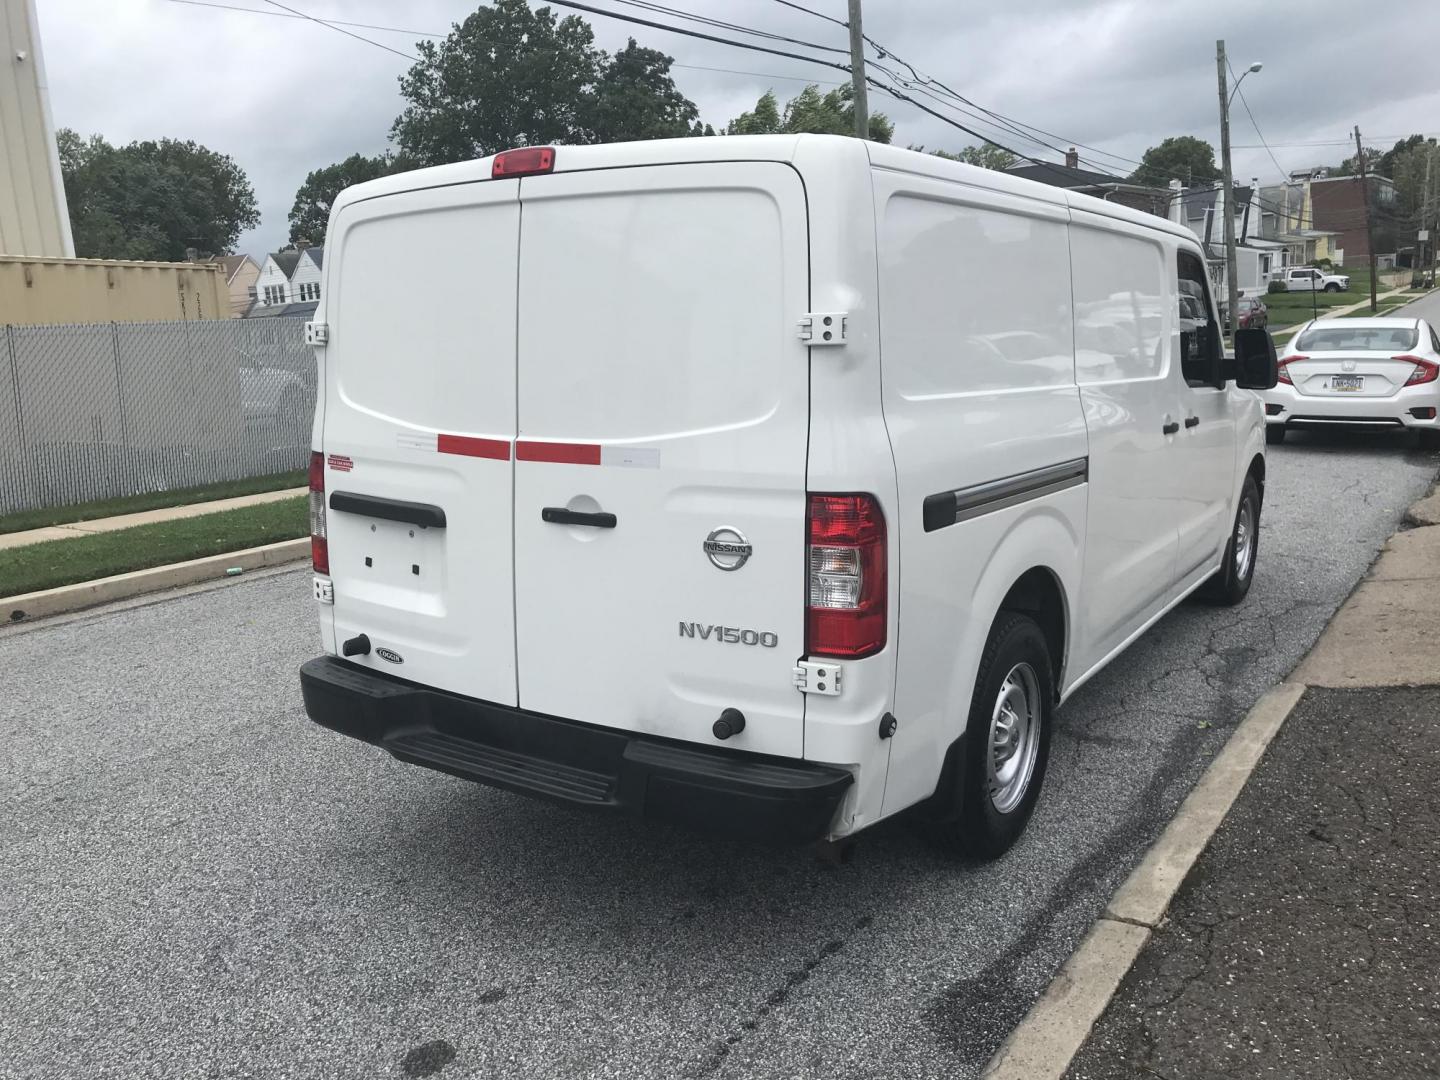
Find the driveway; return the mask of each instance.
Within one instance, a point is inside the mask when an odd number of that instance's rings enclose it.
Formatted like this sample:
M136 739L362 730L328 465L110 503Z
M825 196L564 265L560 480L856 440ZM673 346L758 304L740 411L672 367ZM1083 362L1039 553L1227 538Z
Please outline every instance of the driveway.
M301 709L296 668L319 650L307 572L291 570L44 624L1 630L0 811L0 1077L179 1077L973 1077L1045 985L1254 699L1302 656L1440 462L1385 438L1300 435L1272 451L1257 584L1239 609L1183 604L1061 709L1047 786L1028 835L1005 860L979 868L939 858L897 821L866 834L850 866L825 867L807 855L705 840L645 824L592 818L417 769L309 724Z

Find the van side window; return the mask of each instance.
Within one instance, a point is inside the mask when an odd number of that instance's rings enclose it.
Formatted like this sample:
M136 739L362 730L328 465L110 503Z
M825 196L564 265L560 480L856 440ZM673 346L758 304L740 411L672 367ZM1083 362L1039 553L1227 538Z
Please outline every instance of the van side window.
M1073 225L1070 245L1075 315L1075 359L1077 383L1086 384L1160 377L1164 371L1163 343L1165 328L1163 292L1165 265L1162 249L1155 243L1114 232Z
M1181 251L1178 255L1177 297L1179 323L1180 353L1182 373L1188 385L1195 387L1217 384L1219 372L1220 342L1220 328L1214 319L1205 269L1199 258L1189 252Z

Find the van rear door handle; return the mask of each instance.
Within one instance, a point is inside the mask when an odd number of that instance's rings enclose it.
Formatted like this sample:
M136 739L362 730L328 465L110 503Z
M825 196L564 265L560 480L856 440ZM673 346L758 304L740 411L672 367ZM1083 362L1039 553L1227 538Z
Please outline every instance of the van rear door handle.
M577 525L601 528L615 528L617 524L616 514L604 512L583 512L557 507L544 507L542 511L542 520L552 523Z
M1170 435L1178 432L1180 426L1178 422L1171 421L1162 425L1162 433L1165 435Z
M1200 418L1197 416L1190 416L1185 419L1184 426L1188 429L1196 427L1200 422Z

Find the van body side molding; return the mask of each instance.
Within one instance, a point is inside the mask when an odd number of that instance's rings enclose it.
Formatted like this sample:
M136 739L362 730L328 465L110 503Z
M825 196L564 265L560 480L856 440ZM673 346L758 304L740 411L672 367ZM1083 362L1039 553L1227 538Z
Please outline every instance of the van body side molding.
M1088 479L1088 457L1071 460L980 484L926 496L923 505L923 526L927 533L973 518L1086 483Z
M332 510L426 527L446 528L446 514L441 507L431 504L398 500L334 490L329 497L329 506Z

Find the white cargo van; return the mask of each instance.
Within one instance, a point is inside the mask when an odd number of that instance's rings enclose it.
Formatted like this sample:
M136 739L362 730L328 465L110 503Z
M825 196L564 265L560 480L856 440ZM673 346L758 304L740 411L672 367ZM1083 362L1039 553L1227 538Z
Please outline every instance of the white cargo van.
M802 135L716 138L508 151L489 159L391 176L345 190L332 211L321 306L308 330L321 371L311 467L314 584L326 654L302 668L305 707L313 720L415 763L517 792L774 841L840 839L912 806L941 840L982 857L1003 852L1025 826L1042 782L1055 707L1184 596L1203 586L1224 603L1242 599L1254 573L1265 468L1262 405L1250 388L1274 385L1274 350L1265 331L1241 331L1239 360L1225 357L1201 251L1191 233L1160 218L999 173L847 138Z

